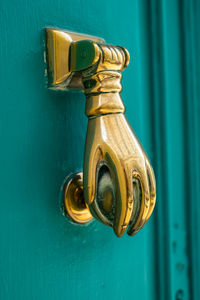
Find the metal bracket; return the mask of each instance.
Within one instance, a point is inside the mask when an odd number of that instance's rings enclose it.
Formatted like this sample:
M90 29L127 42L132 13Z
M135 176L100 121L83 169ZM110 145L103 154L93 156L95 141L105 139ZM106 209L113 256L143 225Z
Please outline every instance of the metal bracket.
M104 43L105 41L101 38L84 34L52 28L46 28L46 45L47 59L48 81L48 87L52 89L60 90L73 89L84 90L83 86L82 81L80 74L75 73L70 70L70 57L69 59L70 51L70 47L72 42L83 40L90 40L95 42Z

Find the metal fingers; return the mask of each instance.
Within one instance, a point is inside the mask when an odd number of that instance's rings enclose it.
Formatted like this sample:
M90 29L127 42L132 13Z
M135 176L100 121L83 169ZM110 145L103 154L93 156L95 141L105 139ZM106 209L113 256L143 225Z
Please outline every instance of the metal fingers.
M89 187L91 191L95 190L95 194L93 198L87 201L88 197L88 192L85 188L86 198L87 203L88 201L89 208L93 216L106 225L112 227L115 233L119 238L125 232L130 221L133 209L133 188L132 183L131 172L128 177L128 174L126 170L125 172L120 160L114 152L109 148L104 151L97 151L104 154L95 161L93 160L96 164L95 181L92 175L87 173L87 169L84 173L85 178L83 183Z
M89 120L88 133L86 141L85 157L84 162L84 193L86 201L93 216L106 225L111 226L118 237L122 236L128 227L128 234L133 235L143 227L149 218L154 208L156 195L155 180L154 174L146 155L133 133L131 133L125 119L122 114L118 115L103 116ZM120 141L119 127L123 131ZM119 128L115 132L116 124L117 121Z
M135 210L133 216L132 216L128 231L129 235L132 235L132 233L136 233L140 228L142 228L145 222L146 216L147 216L150 204L149 203L149 189L147 179L144 172L142 172L142 173L135 170L134 170L133 174L133 178L138 180L137 183L137 185L139 185L140 192L139 197L140 195L140 199L134 198L134 203L138 203L139 201L139 207L140 207L138 212L136 216L135 214Z
M146 165L148 178L149 182L150 192L150 206L148 214L146 220L147 221L151 215L155 206L156 198L156 184L154 172L147 158L146 160Z

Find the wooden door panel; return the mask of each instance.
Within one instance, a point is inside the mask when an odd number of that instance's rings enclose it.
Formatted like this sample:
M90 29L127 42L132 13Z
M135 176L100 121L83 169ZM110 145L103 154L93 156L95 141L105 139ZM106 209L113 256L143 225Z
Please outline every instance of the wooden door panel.
M199 189L199 173L196 166L199 162L198 116L199 108L199 84L194 80L199 74L199 69L197 53L200 45L195 33L200 29L197 21L199 1L185 1L183 6L177 1L126 1L114 0L97 2L89 0L83 1L76 0L72 1L9 1L2 0L0 13L1 35L0 55L2 68L0 73L1 91L0 134L1 138L0 158L1 162L0 227L1 246L0 255L0 299L12 299L146 299L198 299L199 288L196 277L199 271L199 261L197 257L199 246L199 235L197 234L199 209L194 199ZM111 229L95 221L87 226L81 227L70 224L62 214L60 202L60 192L64 179L69 173L82 170L84 146L87 122L84 112L85 99L82 93L48 91L44 60L45 42L44 30L46 26L57 27L99 36L104 38L107 42L124 46L130 51L131 63L123 75L123 88L122 96L127 110L126 114L130 123L146 150L156 172L158 191L157 203L155 212L146 226L133 239L126 235L119 239L115 237ZM188 48L192 42L192 58L188 59ZM193 198L189 207L188 199L190 192ZM189 24L193 26L191 31L187 29ZM186 143L192 146L185 148ZM193 82L188 74L192 74ZM184 298L178 298L182 293ZM191 177L188 181L186 174Z

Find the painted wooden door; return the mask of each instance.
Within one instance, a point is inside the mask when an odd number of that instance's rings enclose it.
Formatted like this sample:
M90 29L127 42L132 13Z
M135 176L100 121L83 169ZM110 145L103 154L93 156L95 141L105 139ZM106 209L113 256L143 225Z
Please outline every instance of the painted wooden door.
M199 235L200 223L199 195L200 175L199 171L200 155L199 129L200 63L199 57L200 45L200 1L196 0L149 0L104 0L100 2L89 0L62 0L10 1L2 0L0 6L0 30L1 34L0 55L1 69L0 73L1 93L0 132L1 142L0 155L1 167L0 190L0 300L71 299L153 299L166 300L199 299L200 241ZM45 65L44 61L45 39L44 30L46 26L57 27L99 36L111 43L124 46L130 51L131 63L123 75L123 89L122 96L127 110L126 114L134 130L144 146L155 169L158 193L155 211L147 225L133 238L124 236L118 240L110 229L96 221L85 227L71 225L62 214L60 207L60 190L65 177L72 172L82 170L84 145L87 121L84 112L84 95L79 93L50 91L46 87Z

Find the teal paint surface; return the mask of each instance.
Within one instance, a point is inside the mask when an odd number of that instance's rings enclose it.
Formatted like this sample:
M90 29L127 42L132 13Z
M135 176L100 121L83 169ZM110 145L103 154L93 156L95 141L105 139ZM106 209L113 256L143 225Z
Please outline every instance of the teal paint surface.
M200 140L199 131L200 63L199 59L200 47L200 1L166 1L162 0L138 1L103 0L99 3L90 0L82 1L47 0L39 1L8 1L2 0L0 14L0 31L1 35L0 54L1 67L0 76L1 90L0 135L1 140L0 157L1 172L0 177L0 299L6 300L43 299L53 300L58 299L154 299L158 300L181 299L200 299L199 281L200 261L198 256L200 252L200 210L198 205L200 188ZM52 91L47 89L44 58L45 40L44 30L46 26L57 27L100 36L110 43L125 46L131 54L131 63L123 75L123 88L122 97L126 106L128 119L147 152L156 172L158 193L156 209L148 224L133 239L125 235L120 239L116 238L111 229L95 221L88 226L83 227L71 225L63 216L60 207L60 190L64 179L68 174L82 169L87 119L84 114L85 98L81 93L65 93Z

